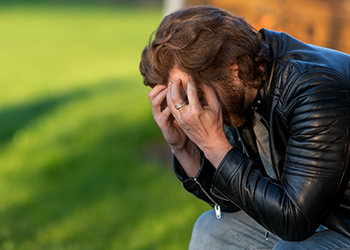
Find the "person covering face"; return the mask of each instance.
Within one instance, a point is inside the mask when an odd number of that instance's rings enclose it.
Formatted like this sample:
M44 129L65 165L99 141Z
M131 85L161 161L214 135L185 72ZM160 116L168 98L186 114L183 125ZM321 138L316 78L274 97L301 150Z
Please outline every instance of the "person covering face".
M282 241L304 241L315 234L321 224L333 232L350 238L349 154L350 96L350 56L341 52L303 43L284 33L263 29L258 32L243 19L221 9L208 6L194 6L172 13L164 18L154 36L142 52L140 70L144 78L144 85L153 87L149 94L153 116L174 156L174 169L184 188L215 208L217 218L221 217L221 212L243 212L263 228Z

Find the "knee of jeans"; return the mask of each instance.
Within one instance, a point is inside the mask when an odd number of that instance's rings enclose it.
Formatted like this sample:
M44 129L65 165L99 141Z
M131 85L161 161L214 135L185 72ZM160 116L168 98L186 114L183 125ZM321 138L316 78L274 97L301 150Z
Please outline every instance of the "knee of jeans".
M193 228L193 231L202 231L205 227L207 231L208 230L207 226L212 224L212 221L216 219L215 215L214 215L212 210L209 210L200 215L196 221Z
M193 227L190 245L189 249L193 250L196 249L205 249L206 245L210 242L212 241L213 237L215 237L213 231L213 224L215 224L215 220L217 220L215 216L213 210L205 212L203 214L199 216Z
M295 242L284 241L282 240L280 241L278 241L275 245L273 249L274 250L284 250L289 249L293 246L293 242L295 245Z
M284 245L283 242L284 241L281 241L277 242L273 248L273 250L283 250Z
M205 237L205 238L211 234L211 228L212 230L215 224L216 224L216 220L217 220L213 211L212 210L208 210L210 211L205 212L199 216L193 227L192 235L196 237Z

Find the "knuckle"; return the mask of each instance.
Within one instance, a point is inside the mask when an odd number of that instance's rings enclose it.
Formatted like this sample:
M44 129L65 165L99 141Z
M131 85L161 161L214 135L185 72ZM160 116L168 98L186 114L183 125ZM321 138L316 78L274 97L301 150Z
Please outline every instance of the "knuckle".
M157 105L156 101L157 100L153 99L151 101L150 99L151 106L154 107Z
M197 118L199 118L201 113L199 109L194 107L193 109L192 107L191 116L196 119Z
M148 94L149 99L151 102L154 98L154 95L152 91L151 90Z

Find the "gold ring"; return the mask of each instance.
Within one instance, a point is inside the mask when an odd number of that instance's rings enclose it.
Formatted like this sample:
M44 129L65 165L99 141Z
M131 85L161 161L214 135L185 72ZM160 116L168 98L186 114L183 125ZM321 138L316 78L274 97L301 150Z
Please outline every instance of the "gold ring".
M179 103L181 104L175 105L176 110L177 109L178 110L187 104L184 102Z

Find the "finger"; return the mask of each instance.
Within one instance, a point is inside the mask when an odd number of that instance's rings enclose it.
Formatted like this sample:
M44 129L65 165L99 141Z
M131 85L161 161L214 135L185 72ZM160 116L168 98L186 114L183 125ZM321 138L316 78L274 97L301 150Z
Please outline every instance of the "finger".
M162 106L163 105L166 98L166 94L167 92L165 88L159 88L160 92L156 91L155 92L155 93L149 93L152 110L152 113L154 117L154 118L156 121L161 114L163 109ZM154 94L157 93L157 95Z
M171 97L173 101L174 104L176 105L184 101L183 97L181 95L181 83L182 85L181 79L178 79L174 81L171 86Z
M171 121L171 119L175 119L172 117L171 118L172 114L169 108L170 107L166 107L163 111L161 115L158 120L158 126L161 127Z
M206 101L210 107L217 109L220 107L220 104L218 100L217 94L214 88L211 87L206 85L203 85L203 92L205 96Z
M174 104L171 97L171 90L172 84L170 81L168 84L168 87L166 91L167 92L166 97L168 105L168 106L172 111L172 107L174 107Z
M154 107L161 106L161 105L163 102L166 96L166 92L167 93L166 89L162 89L156 96L152 97L153 99L150 98L151 106Z
M150 102L152 102L152 101L160 92L166 88L166 86L164 85L156 85L148 94Z
M201 107L200 101L199 101L197 89L195 85L192 81L189 81L187 87L187 89L188 101L190 105L194 105L200 107Z
M175 104L174 104L172 96L172 92L177 92L171 89L175 88L173 87L173 83L169 83L168 85L166 98L167 98L168 107L170 111L171 112L174 119L177 120L178 123L180 123L179 118L180 120L181 114L181 113L177 111L179 110L175 108ZM176 100L180 100L179 99L178 95ZM180 103L181 101L178 103L176 103L176 105Z
M168 86L168 92L167 97L168 105L173 113L178 110L175 107L175 105L177 105L183 102L184 101L181 95L181 81L179 78L172 83L171 82Z

